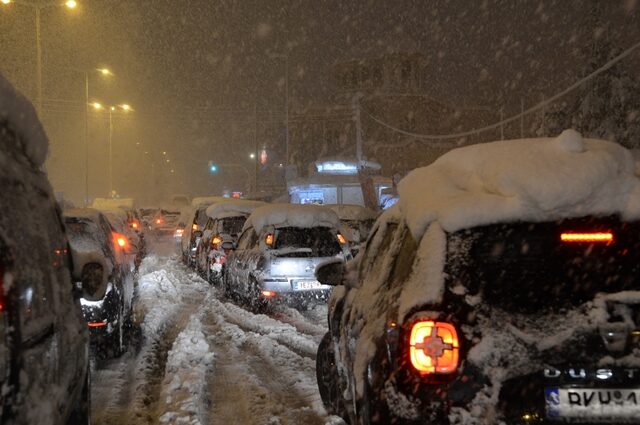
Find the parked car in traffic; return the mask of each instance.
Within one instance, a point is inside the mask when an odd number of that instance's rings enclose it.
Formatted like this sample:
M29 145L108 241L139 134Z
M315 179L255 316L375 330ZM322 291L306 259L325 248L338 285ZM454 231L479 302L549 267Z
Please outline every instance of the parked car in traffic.
M177 228L181 212L179 208L168 209L162 208L157 210L150 223L149 224L149 229L154 236L162 237L169 236L173 237Z
M209 204L202 204L198 206L193 206L189 208L188 213L183 213L185 220L185 224L181 239L181 250L183 262L190 267L195 267L196 261L196 250L200 239L208 218L206 211Z
M361 245L367 238L372 226L379 214L372 210L361 205L341 204L327 204L326 206L332 209L338 216L343 226L342 232L349 242L352 254L355 256L359 250Z
M101 296L90 299L81 299L82 310L90 332L92 346L97 354L104 357L116 356L125 351L127 336L132 326L134 286L134 276L131 269L127 243L122 241L125 236L115 231L102 213L95 209L82 209L64 210L64 220L68 235L74 266L74 276L81 280L83 273L99 282L105 289Z
M76 288L71 281L71 258L60 212L46 174L42 170L48 150L47 138L31 104L0 75L0 211L0 389L0 424L88 424L90 415L90 385L88 351L88 334L79 303L80 295L89 299L101 290L85 280Z
M120 247L125 258L128 262L133 272L136 272L142 261L143 253L142 249L144 242L141 235L136 232L129 224L129 217L126 211L118 208L114 209L107 209L101 210L102 214L106 217L114 231L126 238L120 240Z
M263 202L234 199L224 199L226 200L211 205L205 209L206 222L203 230L194 232L198 240L195 255L197 271L209 282L215 284L220 283L223 275L226 258L231 250L235 248L236 243L248 216L258 207L265 205Z
M484 424L637 423L640 375L640 184L630 152L615 143L584 138L570 129L556 138L504 141L466 147L450 151L429 166L410 173L399 185L399 202L379 217L362 253L347 268L340 262L323 264L316 272L319 282L336 285L329 303L329 331L318 348L316 378L326 409L357 424L391 423Z
M283 302L295 305L310 303L327 300L332 287L318 283L313 273L317 265L329 259L338 259L344 262L350 255L347 241L339 232L340 223L336 214L328 208L314 205L272 204L260 207L254 210L245 223L235 251L227 257L223 279L225 292L233 297L238 297L247 304L257 309L268 307L274 303Z

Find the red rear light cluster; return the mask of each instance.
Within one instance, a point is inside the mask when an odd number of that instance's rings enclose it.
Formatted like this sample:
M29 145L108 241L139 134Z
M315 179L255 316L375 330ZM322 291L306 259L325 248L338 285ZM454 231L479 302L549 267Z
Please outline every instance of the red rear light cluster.
M269 246L273 246L274 240L274 235L271 233L270 233L266 235L265 240L265 244Z
M459 365L459 351L460 345L457 330L452 324L444 322L439 322L427 319L421 319L412 323L410 330L409 347L409 356L412 367L422 375L451 374L455 373Z
M609 244L614 242L614 237L612 232L593 232L589 233L579 232L562 232L560 238L562 242L571 243L605 243Z
M222 240L219 236L215 236L211 238L210 244L212 249L217 250L219 245L220 243L221 245Z

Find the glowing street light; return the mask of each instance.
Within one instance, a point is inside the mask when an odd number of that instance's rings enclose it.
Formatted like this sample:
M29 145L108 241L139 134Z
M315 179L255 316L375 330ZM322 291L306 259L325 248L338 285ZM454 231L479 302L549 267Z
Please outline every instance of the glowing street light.
M101 69L97 69L102 75L107 76L113 76L113 73L107 68L99 68Z
M109 112L109 191L110 197L113 193L113 145L112 141L113 131L113 113L119 109L120 109L124 112L128 112L133 111L132 107L128 104L124 104L105 106L97 102L93 102L92 105L96 110L100 110L107 109Z
M256 157L255 153L250 153L249 158L251 159L255 159Z
M42 114L42 101L43 97L42 92L42 54L41 31L41 10L46 8L55 7L65 7L69 9L75 9L78 3L74 0L68 0L64 3L59 3L58 1L42 4L34 3L20 0L16 0L15 3L22 6L27 6L33 8L35 12L36 48L36 54L37 58L36 65L37 91L37 100L36 105L38 113ZM0 0L1 4L8 5L15 1L11 0Z

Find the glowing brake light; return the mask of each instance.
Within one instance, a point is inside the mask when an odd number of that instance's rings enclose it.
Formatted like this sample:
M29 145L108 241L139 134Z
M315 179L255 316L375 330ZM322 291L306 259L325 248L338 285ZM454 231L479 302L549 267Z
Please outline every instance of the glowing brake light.
M610 232L581 233L567 232L563 232L560 237L562 242L573 243L612 243L614 240L613 234Z
M422 375L439 374L450 374L455 372L458 366L459 358L459 341L456 329L452 324L443 322L436 322L429 320L421 320L413 324L411 328L409 354L412 366Z
M192 230L197 231L198 229L198 225L194 223L192 226Z
M159 218L155 220L156 224L160 224L162 223L162 219Z
M337 238L339 242L341 245L345 245L347 242L346 238L341 234L339 233L337 233Z
M265 244L269 246L272 246L274 242L274 235L270 233L266 235L265 240Z
M114 243L116 246L116 248L124 248L126 247L128 243L126 238L124 235L114 232L113 235Z
M106 326L107 324L107 322L106 321L102 321L100 322L89 322L87 323L89 327L93 328Z
M132 221L131 226L133 229L137 229L138 228L138 224L137 222L133 222Z
M266 298L271 298L276 296L277 294L277 293L273 291L264 290L262 291L261 292L262 296Z
M211 240L211 247L215 249L217 249L217 247L222 241L222 239L218 236L214 236Z

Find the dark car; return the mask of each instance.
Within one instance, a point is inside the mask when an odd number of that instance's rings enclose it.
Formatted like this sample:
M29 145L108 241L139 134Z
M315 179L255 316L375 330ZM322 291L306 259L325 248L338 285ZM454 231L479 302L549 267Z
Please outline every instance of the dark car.
M603 423L638 423L640 406L640 186L629 151L608 141L583 139L575 132L564 132L559 138L501 142L462 148L446 154L429 167L412 172L400 184L400 201L377 220L365 247L346 272L342 262L323 264L316 272L319 282L337 284L329 303L329 332L319 346L317 360L318 385L326 408L354 423L514 424Z
M91 273L99 275L105 288L104 293L92 299L81 299L82 310L90 332L92 345L99 356L117 356L125 350L127 337L132 325L134 285L134 276L127 258L126 245L121 246L119 241L123 236L115 232L103 214L94 209L75 209L64 211L64 218L75 268L75 275L80 278L83 270L91 269Z
M0 208L0 388L0 422L11 424L89 424L90 396L88 350L88 335L79 302L80 296L92 297L95 288L85 285L84 290L74 287L71 280L71 261L63 224L52 189L42 168L48 147L47 139L30 103L23 98L0 75Z

